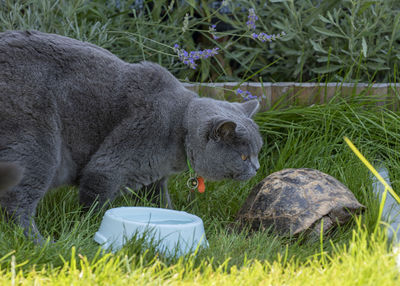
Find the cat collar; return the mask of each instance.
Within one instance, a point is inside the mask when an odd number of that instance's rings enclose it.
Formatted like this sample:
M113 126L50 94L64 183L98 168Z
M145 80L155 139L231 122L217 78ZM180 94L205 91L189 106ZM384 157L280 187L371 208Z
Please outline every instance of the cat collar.
M200 194L205 192L205 187L204 178L200 176L196 177L192 177L192 175L187 181L187 185L193 192L196 188Z
M199 193L204 193L205 191L205 187L204 178L200 176L196 176L190 164L189 159L187 159L187 163L189 171L190 176L188 180L187 181L187 185L190 190L193 191L196 189L197 189Z

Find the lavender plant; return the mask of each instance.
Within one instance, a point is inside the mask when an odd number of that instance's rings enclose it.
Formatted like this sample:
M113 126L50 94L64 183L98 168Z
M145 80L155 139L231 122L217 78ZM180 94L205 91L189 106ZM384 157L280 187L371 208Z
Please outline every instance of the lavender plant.
M188 66L192 69L196 69L197 65L196 60L202 59L206 59L210 57L215 56L218 52L219 48L208 49L201 51L191 51L189 52L182 48L177 44L174 45L174 50L178 57L180 61L184 64ZM256 22L258 18L253 7L248 10L248 20L246 23L248 30L243 36L248 36L250 30L253 30L251 37L256 40L263 42L270 42L282 37L287 34L284 32L270 35L263 32L257 33L253 32L257 29ZM235 92L237 96L238 94L244 100L255 99L259 97L253 95L248 91L237 88ZM214 40L221 38L216 35L216 25L214 24L209 27L209 32ZM182 30L185 32L187 29L189 23L188 20L188 14L186 14L185 17Z
M263 82L274 81L353 81L400 82L400 74L398 70L400 55L400 0L372 1L340 0L302 0L244 1L194 0L188 1L98 0L85 1L81 0L62 1L46 0L0 1L0 31L32 29L64 35L93 43L109 50L125 61L132 62L147 60L156 62L169 69L176 77L193 81L237 81L261 70L257 75ZM219 47L217 60L196 60L196 69L181 63L173 49L174 42L187 51L196 51L214 47ZM181 24L187 15L187 29L183 32ZM279 61L268 68L262 69L275 61ZM254 8L254 13L247 9Z

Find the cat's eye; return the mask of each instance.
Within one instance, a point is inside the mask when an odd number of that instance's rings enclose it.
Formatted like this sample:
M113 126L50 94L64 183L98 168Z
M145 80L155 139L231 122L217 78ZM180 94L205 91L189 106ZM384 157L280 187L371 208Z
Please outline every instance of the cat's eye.
M248 157L246 155L242 154L241 157L243 161L247 160Z

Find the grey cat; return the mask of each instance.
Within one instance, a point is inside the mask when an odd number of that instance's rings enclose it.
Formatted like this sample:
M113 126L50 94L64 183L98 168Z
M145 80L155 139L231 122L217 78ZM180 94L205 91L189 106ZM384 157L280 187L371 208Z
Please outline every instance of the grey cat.
M197 174L209 180L219 180L227 178L246 180L255 175L259 165L257 157L263 143L257 126L251 118L259 108L259 102L232 103L201 97L187 89L169 72L157 64L146 62L135 64L126 63L108 51L97 46L62 36L34 31L7 31L0 34L0 163L0 204L24 229L25 235L32 235L36 241L43 241L33 219L38 202L49 189L66 184L79 185L80 202L88 208L96 201L101 206L114 199L125 185L137 190L146 187L156 186L164 194L166 205L172 206L166 185L169 176L187 169L187 158Z

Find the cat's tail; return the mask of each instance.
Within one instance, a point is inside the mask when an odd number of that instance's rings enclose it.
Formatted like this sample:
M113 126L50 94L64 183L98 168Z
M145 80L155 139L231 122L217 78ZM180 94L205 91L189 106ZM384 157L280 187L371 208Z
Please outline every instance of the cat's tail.
M21 179L23 174L23 170L21 167L14 163L4 162L0 162L0 192L11 188L19 183Z

